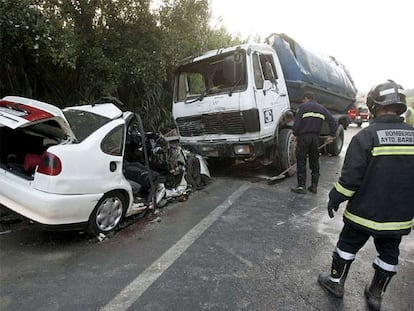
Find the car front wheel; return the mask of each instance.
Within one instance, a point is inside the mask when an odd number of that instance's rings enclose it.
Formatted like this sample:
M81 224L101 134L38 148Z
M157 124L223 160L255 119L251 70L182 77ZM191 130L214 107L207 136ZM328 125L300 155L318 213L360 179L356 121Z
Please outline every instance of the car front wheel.
M125 214L126 210L126 201L125 197L121 192L117 191L113 191L104 195L99 201L90 217L88 227L88 232L93 235L97 235L101 233L106 234L117 229L123 218Z

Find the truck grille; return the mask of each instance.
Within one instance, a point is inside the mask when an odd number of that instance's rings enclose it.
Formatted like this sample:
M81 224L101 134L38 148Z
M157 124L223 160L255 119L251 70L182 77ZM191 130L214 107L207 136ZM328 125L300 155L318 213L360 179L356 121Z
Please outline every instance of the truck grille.
M185 137L198 136L210 134L230 134L237 135L259 130L259 124L258 111L254 108L253 110L224 113L208 114L196 116L177 118L176 121L180 135Z

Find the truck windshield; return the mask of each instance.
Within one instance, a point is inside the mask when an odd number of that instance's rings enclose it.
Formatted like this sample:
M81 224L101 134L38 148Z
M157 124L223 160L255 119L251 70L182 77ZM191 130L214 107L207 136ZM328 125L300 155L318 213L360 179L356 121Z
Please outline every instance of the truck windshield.
M206 96L222 93L227 93L231 95L232 93L246 88L246 78L245 51L239 51L220 55L189 64L184 65L176 70L175 89L175 101L194 101L201 100Z

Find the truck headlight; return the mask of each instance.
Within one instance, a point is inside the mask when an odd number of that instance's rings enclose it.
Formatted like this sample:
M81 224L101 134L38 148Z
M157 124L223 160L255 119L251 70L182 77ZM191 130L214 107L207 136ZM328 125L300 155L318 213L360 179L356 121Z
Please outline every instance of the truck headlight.
M237 154L250 154L251 152L251 150L250 145L234 145L234 153Z

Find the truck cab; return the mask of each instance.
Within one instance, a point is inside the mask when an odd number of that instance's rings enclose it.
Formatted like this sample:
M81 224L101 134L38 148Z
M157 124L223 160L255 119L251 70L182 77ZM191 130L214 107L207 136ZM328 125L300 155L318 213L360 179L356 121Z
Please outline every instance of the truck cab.
M266 163L272 163L283 169L296 162L294 150L294 139L292 131L293 120L288 93L281 65L274 49L266 44L245 44L239 46L211 51L197 58L189 58L181 62L175 72L175 80L173 106L172 111L180 139L180 143L191 150L209 158L218 159L224 158L250 160L260 158Z

